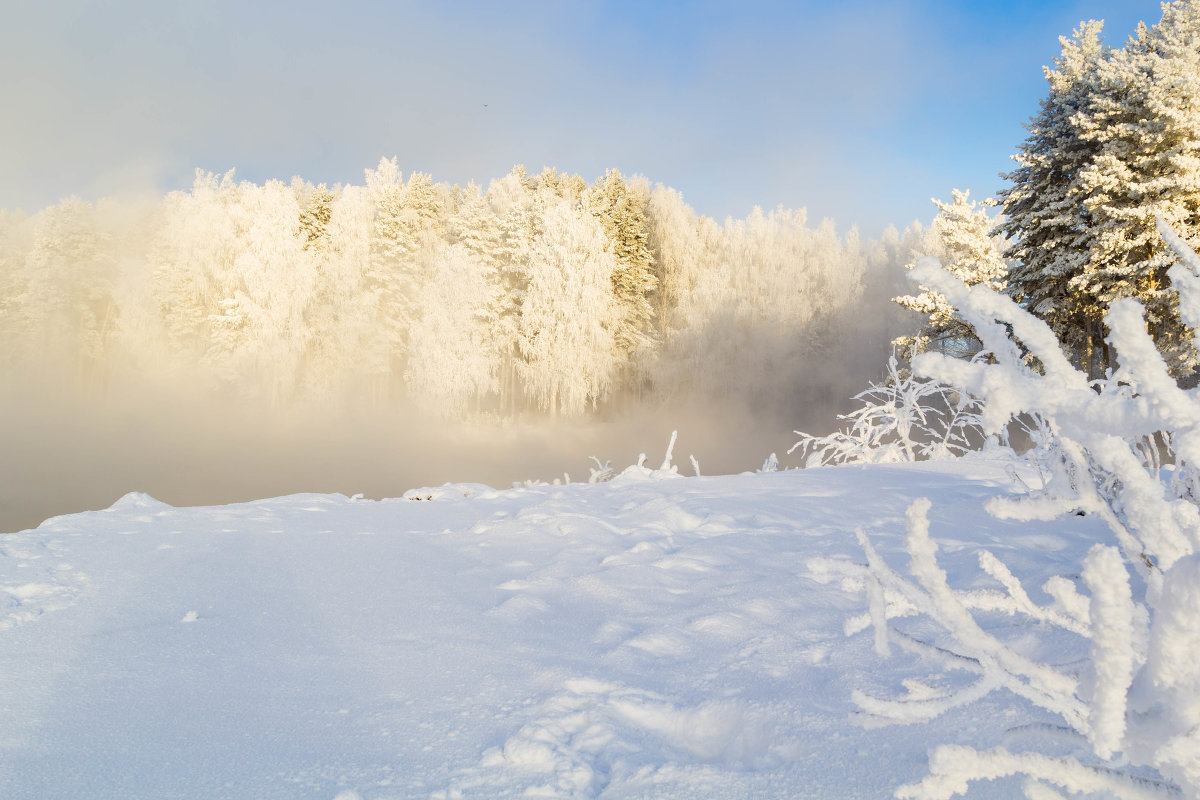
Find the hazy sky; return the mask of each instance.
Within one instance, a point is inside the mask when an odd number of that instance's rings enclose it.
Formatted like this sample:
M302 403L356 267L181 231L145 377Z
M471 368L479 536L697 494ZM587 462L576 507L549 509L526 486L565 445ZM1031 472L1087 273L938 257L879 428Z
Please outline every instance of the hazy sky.
M444 182L486 182L521 162L534 172L546 164L592 179L611 166L673 186L702 214L744 216L753 205L802 207L873 236L887 223L931 218L930 196L948 197L953 186L992 195L1045 87L1041 68L1059 52L1058 38L1088 18L1104 18L1109 43L1122 44L1139 19L1156 22L1161 11L1154 0L891 2L478 2L138 1L52 0L8 5L0 31L0 108L0 206L32 211L73 193L85 196L186 187L196 166L260 182L269 178L362 183L362 169L395 154L404 173L419 169Z

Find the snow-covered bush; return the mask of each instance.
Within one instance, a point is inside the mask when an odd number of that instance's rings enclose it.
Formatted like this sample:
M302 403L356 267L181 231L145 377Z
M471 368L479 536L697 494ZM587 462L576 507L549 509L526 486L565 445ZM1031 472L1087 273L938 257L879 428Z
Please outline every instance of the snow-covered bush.
M975 398L944 383L901 371L893 354L889 359L885 379L853 397L862 406L851 413L838 416L850 425L825 436L815 436L796 430L801 438L788 452L799 450L805 455L805 466L816 466L850 463L885 463L944 458L961 455L982 442L980 419L981 407Z
M672 463L678 431L672 431L663 461L657 470L646 466L647 453L641 453L636 463L619 472L611 466L611 460L601 463L597 457L591 456L597 467L590 469L589 483L615 482L622 483L644 480L659 480L679 477L678 467ZM694 456L690 457L696 476L700 475L699 466Z
M1041 588L1049 601L1037 603L1006 566L988 552L980 553L980 565L1004 591L951 589L929 532L927 499L914 501L907 518L908 577L888 567L861 532L867 566L827 560L810 565L818 576L847 578L866 592L870 613L847 624L848 633L874 626L876 650L885 655L892 643L918 649L977 676L966 688L941 695L915 683L906 697L887 699L858 694L855 699L866 712L898 723L923 721L1003 688L1058 716L1084 755L1054 757L1039 753L943 746L934 750L927 778L896 790L900 798L948 798L967 793L970 782L1022 774L1026 797L1200 798L1200 508L1196 505L1200 454L1200 391L1180 389L1146 331L1141 305L1134 299L1114 301L1106 320L1121 367L1106 380L1093 383L1071 365L1048 326L1006 298L982 287L966 287L929 259L913 270L913 278L942 292L974 328L995 360L969 363L930 353L915 360L913 371L981 398L984 429L995 433L1020 414L1037 415L1045 435L1037 455L1050 470L1045 486L1025 497L988 503L991 514L1014 519L1050 519L1072 511L1099 515L1110 525L1117 546L1099 543L1091 549L1076 580L1054 576ZM1037 624L1024 630L1049 637L1055 628L1082 639L1087 653L1082 668L1055 667L1032 659L982 628L973 614L985 610L1006 610ZM1193 330L1200 326L1200 259L1160 221L1161 233L1181 259L1168 273L1180 296L1180 315ZM948 647L927 647L888 625L890 619L921 614L946 631ZM1037 358L1045 372L1028 368L1021 346Z

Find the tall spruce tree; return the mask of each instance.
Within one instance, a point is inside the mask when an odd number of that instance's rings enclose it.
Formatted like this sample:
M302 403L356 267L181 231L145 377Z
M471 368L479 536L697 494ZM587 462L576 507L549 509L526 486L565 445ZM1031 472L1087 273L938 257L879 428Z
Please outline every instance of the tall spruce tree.
M1003 192L1005 220L1000 229L1012 242L1007 254L1017 262L1010 275L1009 291L1050 324L1080 365L1097 376L1113 365L1104 337L1103 317L1113 300L1134 296L1145 304L1149 329L1175 374L1183 374L1198 363L1190 333L1178 320L1176 295L1164 277L1172 259L1154 228L1154 215L1161 214L1192 244L1200 243L1200 35L1200 5L1192 0L1164 3L1163 17L1152 29L1142 24L1123 49L1106 49L1100 40L1101 22L1086 22L1071 39L1062 39L1063 53L1046 73L1051 90L1016 157L1019 168L1005 177L1013 184Z
M1093 299L1093 306L1106 308L1117 299L1136 296L1146 307L1148 328L1173 371L1179 375L1198 363L1189 330L1178 320L1178 296L1171 288L1165 272L1175 259L1157 231L1153 217L1158 213L1195 245L1200 233L1200 4L1189 2L1164 3L1162 20L1150 29L1142 25L1127 45L1099 63L1096 88L1084 113L1078 115L1081 138L1098 151L1080 175L1093 243L1086 268L1071 284L1077 294Z
M647 216L648 192L639 192L629 185L617 169L609 169L603 179L598 180L589 193L588 206L599 219L609 240L617 266L612 275L612 289L619 315L615 337L618 357L628 365L638 352L651 346L655 342L654 312L649 299L657 287L652 253L649 247L649 226Z
M1088 21L1074 32L1074 38L1060 37L1062 50L1053 67L1044 69L1049 91L1038 113L1027 126L1029 134L1014 157L1019 167L1004 176L1011 184L1001 192L1003 217L997 230L1010 241L1005 255L1014 262L1008 278L1008 292L1052 327L1066 345L1087 360L1094 349L1104 345L1098 323L1103 311L1092 299L1078 294L1071 281L1085 272L1095 243L1081 175L1099 153L1099 144L1080 135L1081 116L1092 102L1098 81L1097 72L1107 53L1101 37L1102 21Z

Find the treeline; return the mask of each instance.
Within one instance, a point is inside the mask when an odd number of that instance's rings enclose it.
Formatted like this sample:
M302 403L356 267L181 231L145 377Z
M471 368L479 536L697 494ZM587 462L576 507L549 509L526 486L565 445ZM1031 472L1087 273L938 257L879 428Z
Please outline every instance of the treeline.
M198 171L194 186L142 207L70 199L30 216L0 211L0 359L10 372L45 367L91 393L140 375L195 389L281 404L354 400L383 408L404 398L450 416L582 415L635 399L666 399L686 393L745 396L751 404L779 391L779 373L793 375L797 386L829 359L844 364L852 347L871 346L870 364L881 362L898 318L886 304L924 235L919 226L876 242L862 242L853 230L841 237L829 221L811 228L803 211L777 210L723 223L695 214L676 191L612 171L593 183L548 169L533 177L519 167L487 186L449 187L418 171L403 179L395 159L383 160L357 185L327 187L302 181L254 184Z

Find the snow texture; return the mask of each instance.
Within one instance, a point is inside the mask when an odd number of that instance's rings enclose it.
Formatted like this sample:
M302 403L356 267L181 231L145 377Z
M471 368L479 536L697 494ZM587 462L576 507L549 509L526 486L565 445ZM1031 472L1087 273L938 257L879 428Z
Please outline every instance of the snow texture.
M850 530L862 526L882 562L903 558L902 521L910 496L932 497L944 568L953 584L973 573L981 551L1001 553L1016 577L1033 586L1083 558L1105 527L1093 517L1015 527L985 515L984 502L1011 486L1002 462L962 461L682 478L673 471L631 467L609 482L495 490L476 485L441 487L378 503L336 495L298 495L229 506L173 509L144 495L128 495L108 510L53 518L37 529L0 537L0 706L7 712L0 740L0 796L75 798L580 798L883 797L926 774L926 751L943 742L986 748L998 730L1033 730L1055 719L1032 705L985 697L966 709L955 698L963 686L952 671L931 680L912 633L893 642L893 659L881 661L869 636L844 638L843 620L869 609L807 562L845 563L862 558ZM869 725L850 700L855 689L882 696L902 684L943 704L943 716L901 735ZM1007 614L983 621L986 635L1023 640ZM1020 790L1015 778L983 787L982 797L1010 797ZM899 600L885 583L887 613L894 625ZM1160 674L1172 675L1166 653Z

